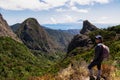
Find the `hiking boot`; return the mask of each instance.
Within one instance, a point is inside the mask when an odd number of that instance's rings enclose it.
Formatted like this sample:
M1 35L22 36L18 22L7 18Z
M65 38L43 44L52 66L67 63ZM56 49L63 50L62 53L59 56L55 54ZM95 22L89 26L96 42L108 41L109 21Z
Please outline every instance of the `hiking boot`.
M94 76L90 76L90 80L95 80L95 77Z
M100 80L100 76L99 78L98 76L96 80Z

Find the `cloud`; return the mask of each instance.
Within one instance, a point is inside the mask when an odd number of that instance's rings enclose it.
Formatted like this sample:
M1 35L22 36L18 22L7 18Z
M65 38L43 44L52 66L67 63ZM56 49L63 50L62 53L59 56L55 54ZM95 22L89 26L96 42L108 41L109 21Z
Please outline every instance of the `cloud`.
M24 9L30 9L30 10L42 10L42 8L44 9L47 9L50 6L42 2L40 2L39 0L29 0L29 1L28 0L20 0L18 1L18 0L0 0L0 7L7 10L24 10ZM41 8L41 7L43 7Z
M82 13L88 13L88 10L86 9L78 9L77 7L73 6L71 7L70 7L67 9L59 8L55 10L58 12L67 12L72 11Z
M53 24L64 23L73 23L77 21L77 18L75 16L69 15L60 15L62 16L58 16L50 17L50 21L49 24Z
M110 17L104 16L100 16L102 17L98 17L92 20L94 23L100 23L104 24L109 23L109 19L112 19Z
M66 22L73 22L74 20L71 16L67 15L65 15L65 18Z
M57 24L57 22L55 18L51 17L50 20L51 20L53 24Z
M65 12L66 10L67 9L59 8L55 10L58 12Z
M88 10L84 9L78 9L78 8L74 6L70 8L72 9L70 10L82 13L88 13Z
M70 0L70 3L68 3L72 6L76 4L76 3L80 5L94 5L96 3L105 4L110 2L110 0Z
M58 7L64 5L66 4L64 3L68 0L43 0L45 1L39 0L18 0L20 1L16 0L0 0L0 8L8 10L22 10L26 9L35 10L46 10L51 8Z
M81 23L85 20L82 19L78 19L80 20L77 20L77 22Z
M103 4L108 3L111 1L109 0L0 0L0 8L8 10L23 10L27 9L32 10L47 10L52 8L59 7L67 5L72 6L76 4L76 3L80 5L88 5L98 3ZM78 10L76 11L83 12L87 12L83 10Z

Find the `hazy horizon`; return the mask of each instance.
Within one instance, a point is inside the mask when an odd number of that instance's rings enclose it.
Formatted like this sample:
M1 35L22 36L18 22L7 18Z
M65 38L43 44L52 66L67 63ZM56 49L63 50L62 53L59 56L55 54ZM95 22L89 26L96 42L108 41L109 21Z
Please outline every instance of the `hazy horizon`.
M82 29L83 25L83 23L59 23L57 24L42 24L42 26L44 26L48 28L55 29L65 30L74 29ZM97 23L93 24L94 25L97 27L101 29L110 27L115 26L120 24L95 24ZM63 27L62 29L60 28Z

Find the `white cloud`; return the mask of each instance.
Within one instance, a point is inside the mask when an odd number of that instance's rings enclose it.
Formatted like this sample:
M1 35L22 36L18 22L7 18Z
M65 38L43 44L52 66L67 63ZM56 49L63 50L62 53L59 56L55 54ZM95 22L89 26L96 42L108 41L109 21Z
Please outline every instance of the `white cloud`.
M44 0L46 3L47 4L51 6L52 7L57 7L65 5L65 3L69 0Z
M73 16L65 15L65 18L66 22L73 22L75 20L71 17Z
M50 19L52 22L52 24L56 24L57 22L55 18L51 17Z
M71 0L70 3L71 7L72 6L76 3L80 5L92 5L96 3L105 4L110 2L110 0Z
M103 24L110 23L109 19L111 18L106 16L100 16L102 17L98 17L92 20L94 23L102 23Z
M18 0L20 1L16 0L0 0L0 8L2 8L8 10L22 10L26 9L35 10L44 10L52 8L57 7L64 5L66 4L64 3L68 0L46 0L42 1L38 0Z
M37 10L46 9L50 6L46 4L42 2L41 2L38 0L28 0L30 1L24 0L18 0L20 1L16 0L0 0L0 7L7 10L24 10L24 9Z
M109 3L111 1L109 0L94 0L94 2L101 3L102 4Z
M59 16L50 17L50 19L49 24L53 24L62 23L73 23L77 21L77 18L76 17L72 15L66 15L68 14Z
M78 9L78 8L74 6L70 8L72 9L70 10L82 13L87 13L89 11L85 9Z
M59 8L55 10L58 12L65 12L66 10L67 9Z
M73 6L71 7L70 7L67 9L59 8L55 10L58 12L67 12L72 11L82 13L88 13L88 10L86 9L78 9L77 7Z
M8 10L22 10L26 9L35 10L46 10L52 8L59 7L67 5L72 6L76 3L82 5L88 5L96 3L102 3L100 4L109 3L110 0L42 0L44 1L40 0L0 0L0 8ZM66 2L70 1L69 2L71 3L66 4ZM82 11L79 12L86 12L82 10Z

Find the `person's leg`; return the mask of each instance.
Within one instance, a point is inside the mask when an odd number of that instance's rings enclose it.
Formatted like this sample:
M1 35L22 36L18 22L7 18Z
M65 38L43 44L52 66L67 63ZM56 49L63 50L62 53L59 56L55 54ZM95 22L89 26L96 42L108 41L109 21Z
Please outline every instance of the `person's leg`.
M90 75L88 76L90 76L90 80L95 80L95 78L93 74L92 68L96 65L96 61L92 61L88 67Z
M101 73L102 73L101 69L101 65L102 61L98 61L97 68L98 69L97 80L100 80Z
M90 76L93 76L93 73L92 68L96 65L97 65L96 61L93 61L93 63L92 61L88 67L90 74Z

